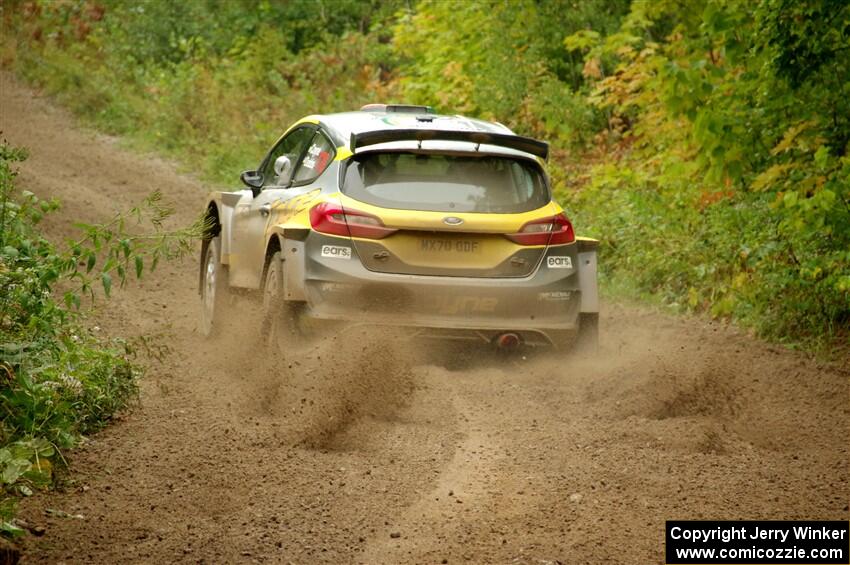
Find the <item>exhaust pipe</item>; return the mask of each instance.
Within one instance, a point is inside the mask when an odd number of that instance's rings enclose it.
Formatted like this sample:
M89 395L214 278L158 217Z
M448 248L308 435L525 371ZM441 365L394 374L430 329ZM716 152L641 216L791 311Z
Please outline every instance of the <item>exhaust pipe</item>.
M517 349L521 343L521 339L516 333L510 332L506 332L499 335L495 340L496 345L499 350L510 351Z

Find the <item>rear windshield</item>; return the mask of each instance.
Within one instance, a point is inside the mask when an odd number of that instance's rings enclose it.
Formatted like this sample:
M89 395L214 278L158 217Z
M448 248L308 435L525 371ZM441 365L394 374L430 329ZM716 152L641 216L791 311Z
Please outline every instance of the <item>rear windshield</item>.
M533 210L543 206L549 202L548 190L540 168L533 163L524 160L493 156L468 156L403 153L367 153L353 158L346 169L342 190L348 196L367 203L387 208L453 212L514 213Z

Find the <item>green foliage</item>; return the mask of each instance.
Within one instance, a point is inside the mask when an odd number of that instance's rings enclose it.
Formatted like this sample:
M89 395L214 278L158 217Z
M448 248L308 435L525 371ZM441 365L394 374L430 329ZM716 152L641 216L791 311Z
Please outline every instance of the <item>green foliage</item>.
M135 396L139 368L132 361L133 351L122 341L105 339L85 327L79 311L83 297L95 300L97 288L109 296L114 281L122 286L129 276L142 277L147 261L152 269L160 257L170 257L185 252L205 227L202 223L184 230L166 231L161 225L171 212L162 205L160 194L155 193L140 206L101 225L79 225L83 235L61 250L41 236L37 227L43 216L59 208L55 201L42 201L27 190L16 194L14 163L26 159L26 153L4 143L0 144L0 418L0 531L13 536L19 532L11 521L15 495L31 495L33 489L46 487L51 481L54 457L62 450L73 446L81 436L100 429ZM153 231L146 233L139 231L139 226L152 225Z
M393 43L401 58L399 69L401 90L405 98L413 102L432 105L449 112L463 113L501 121L518 132L554 138L562 143L577 146L587 142L588 136L602 125L601 114L586 103L581 93L582 58L563 47L563 36L588 25L606 31L614 28L628 5L624 2L555 2L541 3L530 0L514 1L448 2L429 0L418 3L415 13L404 15L396 26Z
M0 535L10 537L16 537L21 535L25 532L13 522L12 517L15 511L15 500L4 493L10 493L25 496L33 495L33 488L44 488L50 483L52 475L52 468L51 458L57 453L52 444L43 438L16 441L0 449L0 488L4 494L0 500Z
M651 16L635 9L620 34L597 43L591 56L615 56L618 66L614 74L597 81L594 102L612 113L612 135L619 163L591 171L592 183L574 200L589 216L608 248L610 276L629 278L640 291L661 295L667 302L719 316L733 316L754 326L765 336L792 342L815 339L823 346L847 341L850 322L850 179L848 165L850 63L842 53L850 43L850 7L845 3L764 1L754 11L741 2L702 1L697 22L662 3ZM655 17L675 22L673 33L661 43L650 40Z
M382 14L391 14L399 2L368 3L354 0L328 1L259 2L210 0L191 2L109 2L102 5L82 0L68 3L37 2L34 9L17 20L19 37L40 37L28 49L17 51L14 64L21 74L40 85L79 114L110 133L129 136L141 145L178 157L200 175L223 182L236 182L238 171L256 167L258 158L293 120L317 111L345 110L389 97L385 64L393 58L381 29Z

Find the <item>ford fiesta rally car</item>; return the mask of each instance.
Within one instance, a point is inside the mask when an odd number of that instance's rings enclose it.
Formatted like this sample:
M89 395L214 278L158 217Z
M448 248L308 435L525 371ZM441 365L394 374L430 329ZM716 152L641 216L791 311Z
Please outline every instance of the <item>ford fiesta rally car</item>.
M335 321L344 325L396 326L412 336L485 341L506 349L524 345L568 346L579 340L595 346L598 323L596 240L576 237L570 220L554 200L544 167L548 144L515 135L503 125L457 116L437 115L429 107L374 104L355 112L308 116L296 123L278 140L257 169L240 175L247 189L211 193L206 209L210 228L203 242L199 285L202 302L202 331L207 336L227 327L228 294L237 289L263 292L264 328L269 337L285 347L302 336L305 322Z

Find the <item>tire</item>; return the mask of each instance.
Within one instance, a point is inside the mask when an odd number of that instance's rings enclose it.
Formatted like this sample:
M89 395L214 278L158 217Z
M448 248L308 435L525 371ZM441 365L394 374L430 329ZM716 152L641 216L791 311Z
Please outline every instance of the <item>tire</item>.
M266 266L263 284L263 320L261 329L268 347L281 352L292 352L300 345L302 340L298 324L299 305L285 299L283 282L284 278L282 255L279 250L270 257Z
M582 355L591 357L596 355L598 351L599 317L599 313L579 313L579 328L574 347L575 352Z
M227 278L227 271L220 263L221 251L221 237L217 236L207 241L202 256L201 291L202 310L201 315L201 333L206 337L212 337L221 334L223 325L227 318L227 311L229 304L229 296Z

